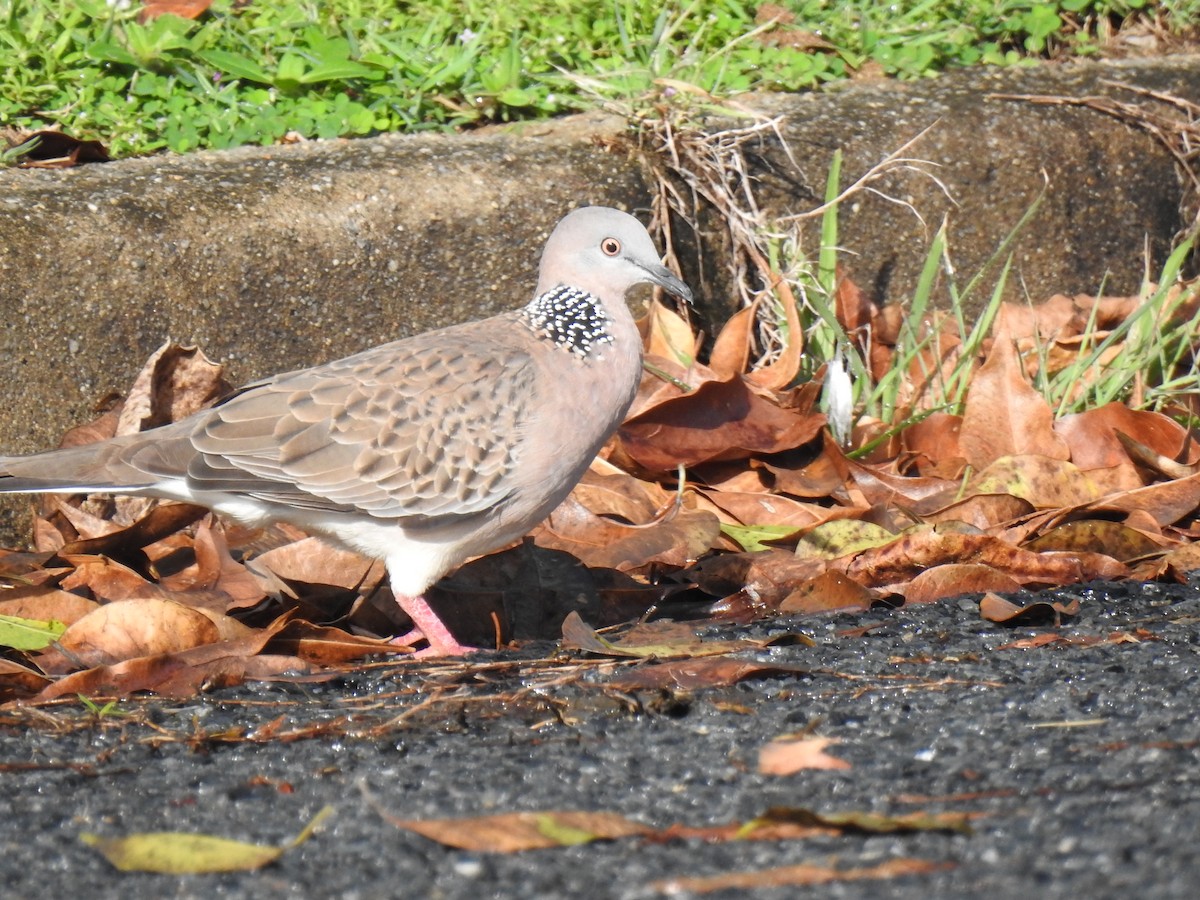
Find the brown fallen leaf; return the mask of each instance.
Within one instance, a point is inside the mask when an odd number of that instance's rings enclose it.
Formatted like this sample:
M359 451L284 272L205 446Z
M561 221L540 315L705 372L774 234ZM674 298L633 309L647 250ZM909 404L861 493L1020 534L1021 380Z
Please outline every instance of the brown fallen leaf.
M690 876L665 879L651 883L650 888L662 894L675 895L691 893L700 894L718 891L751 891L764 888L809 886L839 882L896 878L927 874L952 868L954 863L902 858L863 868L837 868L808 864L803 864L708 876Z
M669 492L659 485L636 478L602 461L598 461L585 474L572 491L574 498L587 509L597 515L617 518L631 524L649 523L675 502L675 492Z
M729 379L747 371L751 345L754 335L757 310L757 304L739 309L724 324L714 340L713 346L709 354L708 364L718 379Z
M770 475L763 480L770 486L771 493L804 499L822 500L837 495L846 495L845 485L850 475L848 460L834 444L823 437L805 444L798 449L760 456L749 460L750 470L762 470ZM722 491L729 488L724 485L720 485Z
M1018 581L1002 571L987 565L975 563L949 563L929 568L919 574L902 590L906 603L920 603L937 601L947 597L970 593L997 592L1017 592L1021 586Z
M749 640L727 641L704 641L696 633L695 629L687 624L662 620L639 625L625 632L620 639L613 641L601 637L575 612L570 612L563 624L563 645L565 649L576 649L598 654L621 657L666 659L721 655L742 650L759 648L763 644Z
M959 438L962 422L961 416L937 412L905 428L900 435L904 450L910 454L920 474L927 477L940 477L957 480L966 464L959 443Z
M1053 632L1042 633L1028 638L1020 639L997 646L995 650L1014 649L1032 649L1050 645L1058 645L1074 647L1086 647L1116 644L1139 644L1147 640L1160 640L1152 633L1139 629L1136 633L1120 632L1113 632L1108 635L1065 635Z
M1067 443L1053 431L1053 414L1045 399L1029 385L1011 341L997 341L984 364L972 378L965 404L959 442L964 457L975 469L981 470L1002 457L1028 455L1066 461L1069 455Z
M675 840L698 840L710 843L747 840L764 841L803 840L815 837L852 833L875 834L908 833L929 831L970 834L971 830L968 821L974 815L961 813L930 813L917 812L893 816L852 810L824 813L805 808L785 807L772 807L752 819L699 827L680 824L674 824L647 837L648 842L659 843Z
M693 391L663 402L627 420L619 431L621 451L638 465L650 472L672 472L681 464L691 467L709 461L744 459L756 453L769 454L797 447L819 435L824 425L824 416L817 412L799 413L782 407L739 377L725 381L708 381Z
M72 624L58 640L56 648L39 657L39 663L47 673L61 673L69 670L112 664L137 657L173 653L220 640L220 633L216 624L202 612L175 602L158 599L137 599L113 602L100 607Z
M848 334L856 338L861 338L864 332L876 319L879 313L879 308L855 282L850 275L845 265L839 262L836 266L835 275L836 279L835 316Z
M1061 616L1076 616L1080 608L1079 600L1071 600L1067 602L1051 601L1035 601L1025 606L1021 606L990 592L980 600L980 612L982 617L993 622L1009 625L1045 623L1052 622L1056 626L1061 625Z
M117 527L105 521L103 532L94 537L66 541L57 552L64 557L89 555L94 556L105 556L118 561L127 562L144 559L142 549L153 543L173 534L210 514L206 508L183 503L164 502L127 527ZM63 510L71 510L72 516L79 516L81 512L65 505Z
M956 524L963 525L978 531L985 531L1015 520L1022 520L1035 510L1033 506L1021 498L1003 494L978 494L943 505L947 497L931 497L926 503L913 505L912 512L928 525Z
M1073 298L1075 303L1090 320L1094 320L1095 327L1103 331L1111 330L1124 323L1145 301L1137 295L1127 296L1097 296L1081 293Z
M281 618L265 628L256 630L240 638L206 644L177 652L132 658L109 666L99 666L66 676L52 683L31 700L35 703L76 695L122 697L143 691L151 691L166 697L189 698L201 690L235 686L248 679L276 677L288 673L307 673L311 671L307 664L297 658L259 655L263 647L287 622Z
M770 363L755 368L746 375L748 380L763 387L774 390L782 390L795 381L800 369L804 344L804 333L799 314L799 306L789 283L776 272L771 270L764 259L756 252L752 250L752 256L765 282L777 292L787 325L786 342L782 352ZM755 302L755 310L762 300Z
M1168 575L1180 583L1186 583L1188 579L1188 573L1200 569L1200 544L1191 543L1175 548L1168 552L1154 564L1154 576Z
M370 638L350 634L337 628L316 625L300 619L292 619L274 635L264 649L267 652L300 659L323 667L354 660L360 660L368 656L400 652L402 648L392 644L385 638Z
M720 538L720 520L710 512L683 508L647 525L629 525L596 515L571 496L556 508L547 520L534 530L533 537L538 546L571 553L589 566L631 571L651 563L682 567L700 557Z
M846 572L849 577L867 586L885 586L909 581L925 570L942 564L968 562L986 565L1005 573L1023 584L1060 585L1079 581L1083 570L1077 557L1036 553L1013 546L989 535L949 532L926 528L916 528L884 546L864 550L856 555L835 561L830 565Z
M53 557L54 553L50 551L40 552L33 552L5 549L0 549L0 578L19 582L25 584L31 584L30 576L36 577Z
M697 492L701 503L708 502L722 521L749 526L784 526L798 528L817 524L828 519L831 512L829 508L813 503L806 503L784 496L762 492L749 492L701 489Z
M851 764L842 759L824 753L826 747L839 742L835 738L811 737L800 739L777 738L760 748L758 763L758 770L760 774L781 776L790 775L805 769L822 769L847 770L851 768Z
M255 573L269 573L287 582L334 586L352 590L364 584L374 584L386 579L383 564L346 549L335 547L317 538L306 537L261 553L250 562L249 568ZM275 583L268 575L265 580L268 586Z
M50 683L50 679L40 672L15 660L0 657L0 704L27 699L35 695Z
M35 704L64 697L126 697L143 692L151 692L166 698L189 699L204 691L238 686L249 680L267 680L292 675L302 675L313 681L312 670L297 658L245 653L241 647L222 642L164 656L140 657L109 666L101 666L68 675L48 686L29 701ZM327 673L324 678L333 678L336 673Z
M254 606L267 595L262 582L242 564L234 560L229 550L224 530L217 519L211 515L202 520L196 529L192 546L193 564L159 577L159 584L186 597L189 593L207 592L229 599L218 611L222 612Z
M728 553L707 557L687 570L689 575L705 593L718 597L730 596L745 591L751 592L763 609L774 608L800 583L819 575L826 570L828 563L822 559L798 559L793 552L782 548L748 553Z
M574 846L597 841L644 836L652 832L651 828L615 813L555 810L506 813L484 816L447 819L403 819L377 808L380 815L393 826L419 834L442 845L475 852L510 853Z
M1040 554L1046 558L1060 557L1079 567L1079 581L1104 580L1127 580L1131 575L1130 567L1103 553L1071 550L1066 551L1044 550Z
M8 150L17 152L17 165L22 168L67 168L86 163L108 161L110 157L101 141L80 139L59 131L51 130L39 130L21 135Z
M69 626L100 607L98 603L84 597L43 584L17 587L0 593L0 615L4 615L44 621L56 620Z
M138 22L144 23L165 14L171 14L187 19L196 19L206 11L211 6L212 0L145 0L139 13Z
M747 680L809 673L810 669L802 665L780 662L764 662L721 656L683 659L660 663L639 665L623 671L604 682L606 688L620 691L669 690L690 691L728 686Z
M1006 302L1000 305L993 327L993 335L996 341L1012 341L1021 346L1035 346L1035 342L1024 339L1035 338L1042 343L1076 335L1086 326L1086 318L1072 298L1061 294L1057 294L1036 305Z
M1170 482L1158 483L1116 494L1107 495L1081 507L1078 511L1115 511L1148 513L1161 526L1173 525L1200 506L1200 473Z
M1064 636L1055 633L1047 632L1030 637L1009 642L997 646L995 650L1014 649L1031 649L1060 642Z
M936 497L947 497L952 491L957 493L962 490L957 481L936 477L903 476L887 471L885 467L877 465L871 466L847 459L846 466L855 485L870 505L908 506L927 502Z
M60 581L60 588L72 591L85 588L100 600L115 601L133 599L156 599L172 601L172 593L149 581L128 567L102 556L66 554L59 557L74 566L74 570Z
M1065 439L1070 450L1072 462L1084 470L1111 467L1129 463L1130 458L1120 439L1121 434L1127 435L1165 457L1177 461L1188 446L1193 444L1186 429L1173 419L1161 413L1131 409L1124 404L1112 402L1097 408L1059 418L1054 425L1054 431Z
M166 342L153 352L137 376L122 407L116 430L118 435L135 433L177 421L206 407L232 391L233 385L223 378L223 366L213 362L198 347Z
M902 384L896 400L902 407L909 406L915 409L941 407L941 388L962 363L963 345L954 316L934 311L919 328L925 339L924 346L918 349L908 364L906 382ZM897 304L891 304L883 309L873 324L873 332L884 322L893 335L892 344L896 342L907 313ZM894 368L894 354L880 351L887 350L876 345L871 360L872 371L878 379Z
M837 571L827 571L804 581L783 598L778 608L781 613L811 613L845 609L869 609L875 596L866 588Z
M49 494L42 498L42 511L35 523L43 526L49 543L45 546L38 546L39 551L52 548L58 550L77 542L89 540L117 533L122 529L122 524L112 520L111 509L102 509L98 512L69 502L64 495ZM104 516L100 512L109 513Z

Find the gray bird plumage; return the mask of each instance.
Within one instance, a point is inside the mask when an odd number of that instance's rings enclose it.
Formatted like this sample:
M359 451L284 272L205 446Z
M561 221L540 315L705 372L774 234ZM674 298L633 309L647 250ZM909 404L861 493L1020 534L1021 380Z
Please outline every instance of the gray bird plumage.
M214 407L167 426L90 445L23 457L0 457L0 492L108 492L187 500L248 523L288 522L385 562L396 599L414 621L414 631L397 641L427 640L429 656L465 652L421 597L436 580L472 556L488 552L526 533L564 499L626 413L636 392L641 370L641 342L624 297L636 283L651 283L690 300L688 287L662 266L649 235L637 219L613 209L589 206L570 213L557 225L544 247L534 298L522 309L392 342L337 361L252 383Z

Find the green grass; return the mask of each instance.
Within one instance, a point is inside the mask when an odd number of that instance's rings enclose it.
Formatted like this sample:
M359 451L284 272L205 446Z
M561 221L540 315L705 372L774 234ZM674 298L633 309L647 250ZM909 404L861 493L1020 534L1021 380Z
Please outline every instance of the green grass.
M1155 280L1144 283L1136 311L1104 336L1096 335L1092 318L1079 354L1070 366L1052 375L1044 375L1047 366L1041 365L1036 385L1061 415L1120 401L1155 410L1169 407L1178 396L1200 393L1200 360L1196 353L1196 336L1200 323L1200 306L1186 314L1187 303L1195 298L1197 287L1181 280L1181 270L1193 251L1193 240L1185 240L1175 247ZM1106 351L1119 347L1120 353L1105 361Z
M829 423L836 436L849 433L852 422L870 418L883 424L883 431L869 443L847 450L851 457L863 457L897 433L935 412L962 414L971 378L979 367L980 354L1002 304L1011 260L1010 246L1041 204L1039 195L984 265L960 289L955 280L944 225L934 236L900 328L889 369L876 380L835 314L836 283L823 249L836 246L838 203L829 204L822 218L822 251L816 265L802 258L785 262L794 277L796 293L805 299L799 316L807 337L807 360L800 379L810 378L841 350L854 383L842 407L850 411L846 421ZM1190 414L1176 400L1200 394L1200 361L1195 337L1200 327L1199 285L1182 274L1195 240L1186 239L1174 248L1160 271L1146 278L1133 313L1110 330L1101 330L1094 314L1082 332L1078 352L1067 366L1051 372L1047 347L1037 347L1033 384L1059 417L1120 401L1134 408L1165 412L1187 421ZM979 313L969 320L964 311L987 274L998 266L999 271ZM952 300L945 312L934 311L931 293L941 277ZM955 337L951 351L929 352L939 347L943 317L949 317L949 333ZM835 154L827 185L827 200L836 195L839 157ZM831 403L827 381L823 407Z
M219 0L197 22L166 16L138 25L135 11L99 0L0 0L0 123L27 131L55 125L78 137L102 140L115 155L274 143L290 133L312 139L460 127L549 116L596 104L597 96L648 103L688 97L680 82L718 96L753 89L805 90L849 77L869 64L894 77L921 77L953 66L1017 63L1029 58L1100 52L1103 35L1131 14L1154 16L1168 29L1185 30L1200 22L1200 0L1158 3L1063 0L1058 3L905 0L892 4L806 0L782 4L796 17L789 30L819 33L828 48L804 51L775 40L782 32L754 22L757 3L740 0L662 3L657 0L578 0L566 10L557 0L519 0L502 4L460 0L235 3Z

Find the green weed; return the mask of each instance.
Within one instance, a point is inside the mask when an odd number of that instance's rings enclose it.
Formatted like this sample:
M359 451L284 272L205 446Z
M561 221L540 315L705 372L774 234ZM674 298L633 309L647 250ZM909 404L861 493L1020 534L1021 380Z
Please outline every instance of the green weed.
M82 694L77 694L76 697L89 713L97 719L116 718L128 716L130 714L119 709L118 700L111 700L101 706L90 698Z
M852 457L862 457L907 427L935 412L961 413L971 379L1003 301L1011 259L1010 246L1043 201L1038 197L985 263L960 290L954 277L944 224L932 238L922 270L899 329L889 369L874 379L859 351L865 336L848 334L835 315L836 280L827 249L836 246L838 203L829 203L822 218L822 249L815 264L801 260L785 261L804 297L802 318L807 334L808 378L843 353L853 381L853 420L873 419L885 426L870 442L847 452ZM1200 354L1196 353L1195 336L1200 328L1200 305L1195 284L1182 281L1181 270L1193 251L1193 240L1185 240L1175 247L1155 279L1147 278L1134 313L1109 330L1101 330L1094 307L1069 365L1053 372L1047 346L1037 347L1038 366L1032 382L1060 417L1118 401L1136 408L1169 411L1186 417L1186 407L1173 401L1200 393ZM989 271L1000 268L982 308L970 301ZM938 313L930 301L937 281L944 280L950 307ZM839 160L835 154L827 188L827 197L836 196ZM964 310L976 308L980 311L971 319ZM830 422L837 432L850 426Z
M1181 30L1200 22L1200 0L1165 2L983 2L979 0L905 0L891 4L797 0L782 6L792 21L755 21L760 4L746 0L581 0L568 8L554 0L523 0L505 5L471 0L420 0L402 5L380 0L352 0L241 4L218 0L195 22L167 15L139 24L135 7L98 0L0 0L0 123L30 131L57 124L80 138L100 138L116 156L168 148L175 151L273 143L286 134L315 138L440 129L550 116L594 103L596 94L630 102L687 100L685 85L717 98L749 89L804 90L847 77L870 62L895 77L922 77L952 66L1011 63L1063 53L1096 53L1108 33L1129 16L1153 17L1163 28Z

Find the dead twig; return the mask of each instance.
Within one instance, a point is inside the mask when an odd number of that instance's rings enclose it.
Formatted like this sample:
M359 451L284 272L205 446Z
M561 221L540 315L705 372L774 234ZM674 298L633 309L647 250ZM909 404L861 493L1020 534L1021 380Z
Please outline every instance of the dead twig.
M729 254L724 263L741 306L756 307L756 367L769 365L797 344L779 313L786 305L760 302L787 286L800 304L808 305L803 276L814 264L801 251L800 223L826 214L828 210L865 191L909 209L924 226L924 220L909 202L889 195L878 186L882 180L903 170L928 176L954 202L945 184L928 169L935 164L906 155L938 122L932 123L853 181L833 199L805 211L774 215L763 208L755 192L756 178L750 156L750 146L769 141L781 150L790 167L804 175L782 131L783 117L767 117L740 106L738 112L752 119L751 123L713 131L682 123L679 117L660 109L658 117L638 119L638 148L650 166L654 180L653 223L667 249L668 263L677 259L672 221L676 216L697 231L702 207L715 211L725 233ZM782 252L771 254L772 244Z

